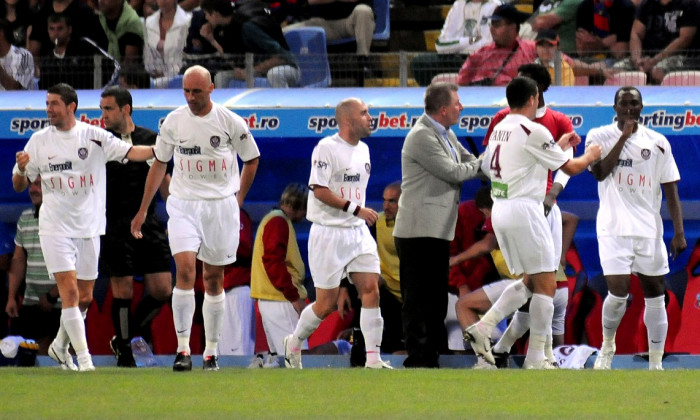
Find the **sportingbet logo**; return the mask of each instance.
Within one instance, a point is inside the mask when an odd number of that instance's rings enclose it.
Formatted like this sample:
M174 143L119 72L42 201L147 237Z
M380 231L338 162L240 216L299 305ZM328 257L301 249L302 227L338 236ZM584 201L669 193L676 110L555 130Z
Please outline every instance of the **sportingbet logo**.
M98 126L104 129L105 127L105 123L103 118L102 117L96 118L90 118L85 114L81 114L80 113L79 118L80 121L94 126Z
M280 123L279 118L275 116L263 117L258 117L255 113L248 116L241 116L246 122L249 129L254 130L275 130L279 127Z
M640 124L653 128L670 128L674 131L681 131L687 127L693 127L700 126L700 114L694 114L692 110L686 110L684 114L666 114L666 111L662 110L658 110L650 114L644 114L640 115ZM618 120L615 116L614 121Z
M48 118L13 118L10 123L10 130L17 133L18 135L22 135L30 131L37 131L46 127L50 124Z
M378 116L372 118L371 129L373 133L379 129L398 130L410 130L419 118L419 116L409 117L407 113L392 116L382 111ZM322 116L313 116L308 119L307 128L319 134L326 130L333 130L337 129L337 122L334 117Z

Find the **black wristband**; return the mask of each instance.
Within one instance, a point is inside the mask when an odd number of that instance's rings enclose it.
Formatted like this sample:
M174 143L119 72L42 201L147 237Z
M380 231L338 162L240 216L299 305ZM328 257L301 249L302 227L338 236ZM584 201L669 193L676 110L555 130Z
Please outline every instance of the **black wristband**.
M349 200L347 200L343 207L343 211L346 212L347 212L351 203Z
M58 296L54 297L55 296L52 296L50 292L46 292L45 296L46 296L47 301L52 304L53 304L57 303L58 299Z
M357 216L360 210L361 210L361 206L357 205L357 206L353 212L353 215L356 216Z

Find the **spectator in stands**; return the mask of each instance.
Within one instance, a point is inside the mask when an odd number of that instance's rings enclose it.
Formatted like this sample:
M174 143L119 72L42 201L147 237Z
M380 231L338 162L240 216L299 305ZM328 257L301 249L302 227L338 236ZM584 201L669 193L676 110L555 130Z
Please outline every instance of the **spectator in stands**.
M253 260L251 274L251 287L250 296L257 300L259 310L269 349L269 354L266 359L256 358L261 368L265 363L268 367L277 366L277 356L284 353L283 339L292 333L299 319L299 315L306 306L307 291L304 286L305 266L301 256L293 223L298 223L305 218L308 196L308 188L304 185L293 183L286 186L281 196L278 207L269 212L261 221L256 234L253 249Z
M125 0L99 0L99 20L108 39L108 47L107 52L117 61L123 65L135 63L140 63L144 45L143 25L137 13Z
M191 18L191 13L185 11L178 5L176 0L157 0L159 10L146 18L144 26L144 35L145 39L143 60L146 69L154 80L153 87L167 87L168 82L179 73L183 63L182 53L184 49Z
M40 59L41 65L41 76L39 80L39 89L46 89L58 83L67 83L77 89L90 89L94 87L93 74L93 55L95 51L93 47L82 39L76 39L73 34L73 26L68 16L64 14L54 14L48 17L48 32L53 49L41 55Z
M676 258L687 246L684 234L682 209L677 186L680 176L669 142L665 137L638 123L643 107L642 95L637 88L627 86L616 90L614 104L617 120L611 124L592 129L586 137L586 146L599 145L603 150L602 157L589 168L598 183L600 203L596 221L601 266L609 290L602 307L602 321L603 341L593 369L610 369L616 348L615 335L628 303L631 273L636 273L640 279L645 299L644 322L647 328L649 352L649 370L663 370L662 363L668 327L668 321L665 306L665 275L669 272L668 257ZM663 224L660 212L663 192L673 227L673 236L667 251L663 236Z
M291 53L279 25L270 14L266 4L259 0L248 0L234 6L229 0L204 0L201 6L207 21L201 28L200 33L220 54L238 54L253 53L255 57L254 71L256 75L266 77L271 86L276 88L296 86L300 79L300 73L294 57ZM220 88L226 88L231 80L246 80L246 69L241 61L231 63L232 70L217 71L215 78L215 85Z
M28 42L27 35L30 30L32 23L35 18L36 11L30 5L28 0L0 0L0 19L4 19L8 21L14 39L11 41L13 45L27 49Z
M29 38L28 47L35 59L35 67L41 65L40 57L45 57L53 53L55 46L55 38L51 38L48 32L49 24L49 17L54 14L66 15L68 24L73 25L71 35L72 39L77 42L86 37L90 39L103 49L107 49L108 43L107 37L94 10L80 0L47 0L35 18ZM39 67L34 75L41 78ZM95 54L94 50L87 55ZM72 85L76 88L80 87Z
M411 70L416 81L422 86L427 86L436 74L446 72L454 72L463 64L468 55L491 43L492 39L488 19L497 7L501 4L500 0L456 0L450 9L435 45L437 53L429 53L416 56L411 62Z
M327 40L335 40L350 37L355 38L357 47L356 52L364 61L368 58L375 28L375 16L372 8L373 0L307 0L309 7L309 19L300 22L285 26L284 30L302 27L322 27L325 31Z
M11 90L22 90L34 88L34 61L30 52L23 48L15 46L12 42L13 36L9 22L0 18L0 91Z
M183 63L181 72L193 65L201 65L208 69L214 77L218 71L230 69L230 64L224 61L214 46L202 34L202 28L207 22L204 11L200 9L192 12L192 14L185 45L183 51ZM209 31L206 29L207 36Z
M576 50L579 56L597 59L608 57L619 59L624 58L629 52L629 41L635 13L635 5L629 0L583 0L578 8L576 18Z
M505 4L496 8L490 19L490 31L494 42L485 46L469 56L460 70L457 81L459 85L495 85L502 86L506 84L517 75L517 69L520 65L533 62L536 57L536 50L534 42L521 40L518 36L519 26L531 15L519 11L511 4Z
M218 355L232 355L245 356L254 354L255 336L254 302L251 296L251 272L253 245L253 224L251 218L245 210L241 208L240 215L239 243L236 253L236 262L224 266L224 280L223 287L225 295L225 311L218 346ZM199 298L206 292L204 288L202 262L197 260L197 273L195 281L195 290L199 309L203 299Z
M568 55L576 55L576 19L578 7L582 0L543 0L526 23L521 26L520 33L521 38L526 39L534 40L540 31L548 29L555 29L560 38L561 44L559 48Z
M697 34L700 21L700 2L693 0L681 0L677 1L663 0L643 0L637 9L637 13L632 28L630 36L630 57L615 64L616 68L628 70L639 70L648 74L652 83L659 84L665 75L672 71L693 68L699 64L696 55L700 47L700 38Z
M171 298L172 286L170 251L164 226L155 214L155 200L148 209L148 215L143 227L144 239L136 240L130 233L131 215L135 214L139 208L150 164L146 162L129 162L125 164L107 162L106 211L106 231L102 239L101 257L105 271L109 276L113 296L112 319L116 336L109 342L117 358L117 365L123 367L136 367L131 350L131 340L138 336L150 339L150 323L160 310L161 306ZM156 140L156 133L149 129L135 125L132 119L133 104L131 94L124 88L112 86L102 92L100 102L105 128L116 137L129 144L153 146ZM134 276L142 276L147 291L136 306L135 313L131 314ZM170 176L166 175L159 189L162 197L167 199Z
M575 85L575 75L569 63L564 60L562 54L558 49L559 43L559 36L554 30L546 29L539 32L535 40L537 57L533 63L540 64L547 68L550 74L552 81L556 80L555 64L559 66L560 80L556 85L567 86L571 86Z
M151 81L149 73L144 68L139 65L127 65L126 67L122 68L119 74L119 86L123 87L130 90L135 89L146 89L150 88Z
M8 316L12 318L10 334L35 340L39 346L39 354L48 355L48 348L59 327L61 312L61 305L58 301L59 295L55 280L49 275L40 246L38 221L39 211L42 201L41 177L30 184L29 193L33 208L23 211L17 223L17 234L15 238L15 248L9 273L9 292L5 310ZM24 290L20 305L20 292Z
M201 6L201 0L179 0L178 3L185 11L192 12L197 9Z

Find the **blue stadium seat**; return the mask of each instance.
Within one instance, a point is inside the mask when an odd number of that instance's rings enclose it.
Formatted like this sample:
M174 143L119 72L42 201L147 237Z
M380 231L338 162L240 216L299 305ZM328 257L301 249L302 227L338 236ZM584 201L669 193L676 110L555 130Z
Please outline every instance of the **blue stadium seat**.
M390 7L390 0L374 0L373 7L375 15L375 24L376 24L373 36L373 40L385 41L390 39L390 15L389 11ZM330 41L326 41L328 45L337 45L356 41L354 37L349 37Z
M331 83L331 76L327 53L326 44L325 31L319 27L308 27L304 28L290 29L284 33L285 38L289 46L290 50L297 60L301 74L300 87L328 87Z
M254 88L268 88L272 87L266 77L254 77ZM239 88L243 89L246 88L246 80L241 80L233 79L228 83L228 88Z
M181 89L183 86L183 75L177 75L168 81L167 88L170 89Z

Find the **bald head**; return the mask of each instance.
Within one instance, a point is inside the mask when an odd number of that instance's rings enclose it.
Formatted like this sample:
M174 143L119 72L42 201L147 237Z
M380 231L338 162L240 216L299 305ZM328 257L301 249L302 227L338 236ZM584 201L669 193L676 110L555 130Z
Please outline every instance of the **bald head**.
M205 84L210 85L212 82L211 77L211 73L207 69L199 65L195 65L188 68L185 72L183 78L183 84L185 79L192 77L201 78Z
M202 116L207 115L212 108L212 105L210 96L214 89L214 85L211 80L211 74L207 69L199 65L195 65L187 69L184 74L183 81L183 90L188 106L193 114L197 116Z
M340 136L346 141L356 145L361 139L368 137L371 133L371 126L372 120L367 105L361 100L357 98L347 98L338 103L335 110L335 118L337 123Z

